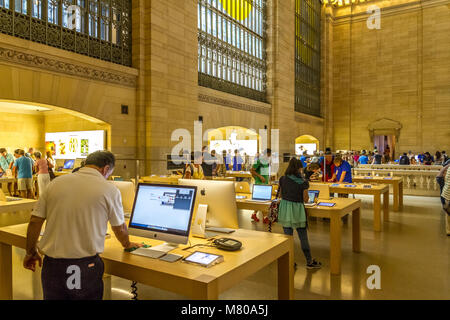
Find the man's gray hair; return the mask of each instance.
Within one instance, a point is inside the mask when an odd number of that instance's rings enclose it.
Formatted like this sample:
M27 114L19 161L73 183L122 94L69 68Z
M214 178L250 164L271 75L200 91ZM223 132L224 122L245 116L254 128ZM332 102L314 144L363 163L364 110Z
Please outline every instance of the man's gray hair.
M93 165L99 168L103 168L108 165L112 168L116 167L115 166L115 156L109 151L96 151L96 152L89 154L85 162L85 166L92 165Z

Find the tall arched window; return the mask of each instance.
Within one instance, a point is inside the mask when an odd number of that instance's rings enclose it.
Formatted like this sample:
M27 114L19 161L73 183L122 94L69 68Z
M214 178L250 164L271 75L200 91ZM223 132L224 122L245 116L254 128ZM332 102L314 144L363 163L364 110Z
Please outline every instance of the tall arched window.
M261 101L266 101L266 63L265 42L266 16L265 12L266 0L198 0L198 35L199 42L198 51L199 85Z
M131 0L0 0L0 32L67 50L92 57L128 66L131 65Z
M296 23L295 30L296 49L295 58L295 110L299 112L321 117L320 100L320 58L321 14L321 5L319 0L296 0L296 6L295 19Z

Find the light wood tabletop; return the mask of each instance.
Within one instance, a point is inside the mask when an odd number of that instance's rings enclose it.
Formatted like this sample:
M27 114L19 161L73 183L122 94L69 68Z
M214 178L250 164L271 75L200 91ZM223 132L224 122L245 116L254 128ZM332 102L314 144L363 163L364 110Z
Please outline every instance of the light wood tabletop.
M393 186L394 211L397 212L403 209L403 177L388 177L356 176L352 176L353 182L359 183L370 184L387 184Z
M307 215L311 217L326 218L330 219L330 266L331 274L337 275L341 273L342 229L341 222L342 224L342 218L349 214L352 214L352 240L353 252L361 252L361 216L360 212L361 204L361 200L357 199L339 198L334 198L331 200L320 200L319 202L336 203L334 207L315 206L306 208Z
M252 201L252 193L237 193L236 196L239 197L247 197L243 199L240 199L236 198L236 202L238 210L247 210L260 211L264 213L267 213L269 209L271 202L272 201ZM276 198L273 195L272 199Z
M227 171L226 175L230 177L243 178L248 179L252 179L253 177L251 173L252 172L242 171Z
M278 272L278 298L282 300L294 299L294 245L292 237L282 235L241 229L229 236L242 242L244 247L239 251L233 252L223 251L209 247L198 247L183 251L186 246L182 246L170 253L180 254L185 257L196 251L200 251L223 255L223 262L208 269L179 261L175 263L170 263L124 252L120 244L113 236L105 241L105 250L101 255L105 265L105 273L180 294L192 299L207 300L218 300L219 294L239 283L246 278L273 262L277 260ZM24 224L0 228L0 299L6 300L13 298L12 273L12 246L25 248L27 224ZM137 237L130 237L133 242L144 242L150 245L157 245L163 242ZM205 239L191 238L190 245L207 243Z
M16 178L12 177L1 177L0 180L0 185L4 183L12 183L16 181Z
M147 183L161 184L178 185L178 181L183 177L181 176L147 176L141 178L142 182Z
M325 207L321 206L307 207L306 209L308 216L330 219L330 266L331 274L340 274L341 270L341 240L342 236L341 225L341 218L349 214L352 214L353 249L354 252L360 252L361 242L360 212L361 200L344 198L332 198L334 199L319 201L322 202L336 203L335 207ZM238 209L268 212L271 202L272 201L262 202L247 201L251 198L251 194L239 193L238 196L247 196L247 199L237 199L236 201Z
M38 200L24 199L19 199L21 200L5 201L0 201L0 213L9 213L21 211L29 211L33 209L35 204Z
M389 186L384 184L374 185L370 185L370 188L366 188L365 186L370 184L346 183L327 183L330 189L330 193L347 194L353 194L370 195L374 197L374 231L378 232L382 231L381 204L381 198L383 195L383 206L384 222L389 221ZM321 184L319 183L310 183L310 189L313 189L314 185ZM348 185L354 185L357 187L345 187Z

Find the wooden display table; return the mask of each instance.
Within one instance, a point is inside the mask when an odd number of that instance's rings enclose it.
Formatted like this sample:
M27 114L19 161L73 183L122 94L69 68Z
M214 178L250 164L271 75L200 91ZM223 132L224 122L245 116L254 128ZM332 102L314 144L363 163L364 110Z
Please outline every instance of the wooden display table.
M105 273L183 295L191 299L210 300L218 300L219 294L234 286L271 263L277 260L278 268L278 298L282 300L294 299L294 245L293 238L283 235L241 229L232 234L233 238L239 240L243 243L243 248L236 252L228 252L209 247L199 247L188 250L176 249L173 253L181 254L185 257L198 250L211 253L223 255L225 261L208 269L198 266L187 264L182 262L170 263L126 253L114 236L105 241L105 251L101 256L105 264ZM0 228L0 300L11 300L13 296L12 273L12 246L24 249L26 245L26 238L27 224ZM131 237L131 241L142 242L153 245L161 244L161 242L138 237ZM191 238L191 245L208 242L204 239Z
M340 186L334 186L338 183L327 183L330 189L330 193L349 194L372 195L374 198L374 230L378 232L382 232L381 203L381 197L383 194L383 205L384 221L389 221L389 185L372 185L371 188L365 188L363 184L349 183L338 184ZM314 186L318 183L310 183L310 190L314 190ZM345 187L345 185L356 185L356 187Z
M321 202L337 203L335 207L320 207L316 206L311 208L306 208L307 215L313 217L326 218L330 219L330 268L331 274L341 274L341 240L342 236L341 219L348 214L352 214L353 250L355 252L360 252L361 248L360 213L361 201L362 200L342 198L334 198L334 199ZM237 194L243 196L247 196L247 199L236 199L238 209L253 210L257 211L268 212L271 202L257 202L247 201L251 198L251 194Z
M12 183L16 181L16 179L12 177L3 177L1 178L0 179L0 187L2 184L11 183Z
M181 176L158 176L154 175L156 176L152 176L142 177L141 179L144 183L163 184L174 185L178 185L178 180L182 178Z
M72 173L72 171L70 170L64 170L62 171L54 171L55 176L57 177Z
M352 178L355 183L378 184L388 184L393 186L394 210L396 212L400 211L403 207L403 179L400 177L382 177L354 176Z
M243 199L236 199L237 208L240 210L247 210L260 211L264 213L267 213L271 204L271 201L266 201L262 202L256 201L248 201L252 199L252 194L250 193L237 193L236 196L244 196L247 198ZM273 195L272 199L276 198Z
M250 172L242 171L227 171L226 175L229 177L239 178L250 179L250 181L253 177L251 173Z
M34 207L34 206L37 201L37 200L26 199L22 199L20 200L4 201L0 201L0 213L9 213L21 211L31 211Z
M220 181L235 182L236 180L236 178L234 177L218 177L214 176L212 180L216 181Z
M353 252L361 252L361 213L360 215L361 200L357 199L339 198L333 198L335 199L320 202L336 203L335 207L324 207L320 206L310 207L306 209L307 215L313 217L326 218L330 219L330 268L331 274L336 275L341 273L342 230L342 218L352 213L352 240Z

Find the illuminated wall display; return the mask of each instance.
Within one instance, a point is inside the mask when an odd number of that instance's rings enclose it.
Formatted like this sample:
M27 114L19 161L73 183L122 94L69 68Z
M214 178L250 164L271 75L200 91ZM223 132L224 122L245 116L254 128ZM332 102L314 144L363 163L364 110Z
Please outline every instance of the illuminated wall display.
M45 133L45 139L46 151L51 151L54 159L69 159L86 158L88 154L105 149L105 131L101 130L95 131L64 132L52 133Z

